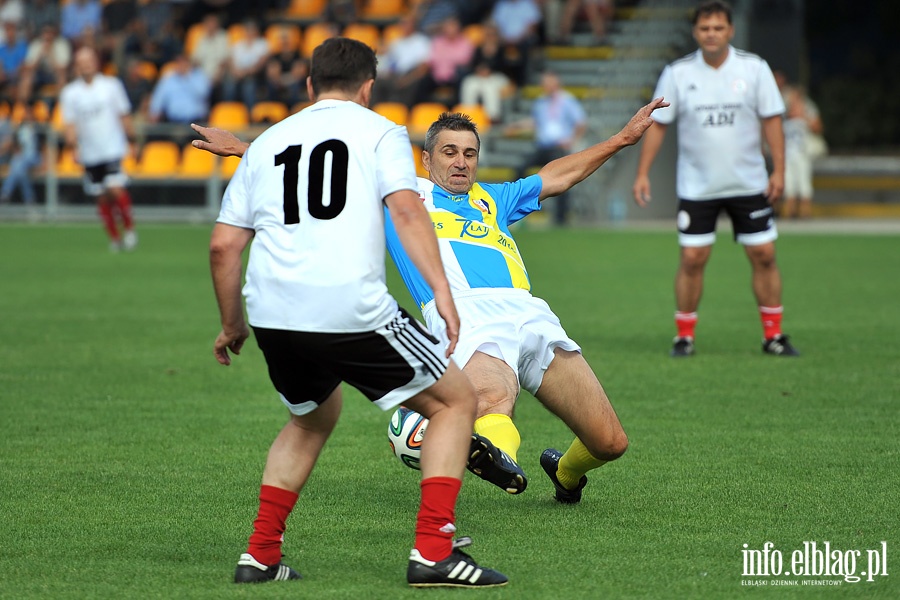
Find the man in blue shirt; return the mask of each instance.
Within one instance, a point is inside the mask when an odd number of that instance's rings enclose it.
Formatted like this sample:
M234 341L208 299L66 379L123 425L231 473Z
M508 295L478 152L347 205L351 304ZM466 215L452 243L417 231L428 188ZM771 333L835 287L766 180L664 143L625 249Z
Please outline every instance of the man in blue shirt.
M508 226L541 207L542 200L561 194L589 176L618 151L637 142L652 123L652 112L669 105L660 97L639 110L619 133L578 153L551 161L530 177L503 184L476 183L480 139L474 124L466 115L445 113L428 129L423 148L423 162L430 179L419 179L420 197L432 218L450 288L461 317L459 341L453 356L478 391L478 415L467 469L512 494L523 492L528 480L516 461L521 436L510 418L520 389L526 389L571 429L576 437L565 454L551 447L542 452L540 463L554 485L556 500L562 503L580 502L587 472L621 456L627 448L628 439L603 388L574 341L569 338L546 303L530 294L530 280ZM389 219L386 223L387 247L434 335L443 334L430 291L401 247ZM242 155L249 145L221 130L192 125L206 140L194 140L194 146L223 156Z
M176 57L174 69L160 79L151 97L149 107L149 116L151 121L185 124L206 119L209 113L209 100L211 89L210 81L202 69L193 66L186 55Z

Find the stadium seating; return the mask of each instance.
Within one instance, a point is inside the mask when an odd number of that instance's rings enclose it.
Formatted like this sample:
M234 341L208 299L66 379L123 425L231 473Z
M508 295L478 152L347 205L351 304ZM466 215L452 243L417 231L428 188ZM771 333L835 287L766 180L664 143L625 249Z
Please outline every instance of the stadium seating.
M135 174L144 177L168 177L176 173L180 159L181 151L174 141L150 141L144 146L136 166Z
M216 157L212 153L195 148L189 142L182 150L178 173L182 177L204 179L209 178L214 173L216 164Z
M282 50L282 36L286 31L289 50L294 51L298 50L301 46L302 34L299 26L280 23L274 23L267 27L264 34L273 52L278 52Z
M313 50L324 41L334 36L335 32L331 24L319 22L309 25L303 33L301 45L301 55L306 58L311 57Z
M397 23L393 23L384 27L382 34L382 44L384 48L388 48L392 42L403 36L403 26Z
M372 24L364 23L353 23L346 26L341 34L345 37L359 41L367 45L374 50L379 50L381 43L381 36L378 27Z
M211 126L229 130L241 130L248 127L250 120L249 109L243 103L235 101L222 101L213 105L210 111L209 120L209 125Z
M34 120L39 123L45 123L50 122L51 112L46 102L42 100L36 100L32 106L32 112Z
M484 109L480 104L457 104L452 108L452 112L458 112L468 115L477 126L479 134L487 132L491 127L491 121Z
M414 105L410 112L407 125L411 135L419 136L424 135L430 125L438 118L440 114L448 110L446 105L440 103L423 102Z
M156 81L159 71L156 65L150 61L139 61L137 65L138 72L141 78L145 79L152 82Z
M406 125L408 120L409 110L406 105L398 102L381 102L372 106L372 110L378 114L381 115L399 125Z
M308 20L315 19L321 16L326 6L326 0L291 0L286 10L286 16L295 19Z
M484 30L482 25L477 23L467 25L463 29L463 33L476 47L480 45L484 36Z
M83 167L74 160L74 151L70 148L65 148L59 155L56 167L57 175L60 177L80 177L83 173Z
M259 102L253 106L250 112L250 121L255 124L262 123L275 123L281 121L289 115L289 111L287 106L280 102Z
M405 14L407 9L405 0L368 0L362 12L362 18L366 20L385 21L398 19Z
M202 22L198 22L189 26L186 32L183 46L184 46L184 53L190 56L199 39L203 36L204 26Z
M230 178L235 172L240 161L240 157L233 156L221 158L220 165L220 175L224 178Z
M243 40L247 37L246 29L244 25L240 23L234 23L228 27L227 31L229 43L230 45L234 45L237 42Z

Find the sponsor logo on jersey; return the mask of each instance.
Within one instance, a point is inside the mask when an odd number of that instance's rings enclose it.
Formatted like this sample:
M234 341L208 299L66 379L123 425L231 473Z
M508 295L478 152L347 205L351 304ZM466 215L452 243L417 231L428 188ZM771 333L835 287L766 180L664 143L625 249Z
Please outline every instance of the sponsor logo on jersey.
M475 206L483 213L491 214L490 208L487 202L483 199L478 199L474 201Z

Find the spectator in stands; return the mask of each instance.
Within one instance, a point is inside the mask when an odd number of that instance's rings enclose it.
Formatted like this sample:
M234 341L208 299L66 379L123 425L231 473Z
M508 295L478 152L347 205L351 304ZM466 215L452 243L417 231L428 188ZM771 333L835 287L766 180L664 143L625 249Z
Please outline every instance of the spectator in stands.
M470 39L463 34L459 18L452 17L447 19L442 23L438 34L433 37L429 62L429 73L421 79L416 102L422 102L434 100L443 102L448 105L453 105L457 102L459 85L462 77L471 62L475 48ZM441 87L443 94L438 98L434 98L434 94Z
M181 41L174 31L174 23L166 23L155 38L149 34L148 25L144 20L139 17L131 22L124 44L126 57L136 57L153 63L159 68L172 61L181 53L183 49Z
M560 38L563 43L571 43L571 34L579 11L583 10L588 19L593 35L593 44L598 45L606 44L607 23L614 17L615 8L613 0L565 0L560 27Z
M13 23L17 28L21 26L24 20L25 14L25 8L22 0L0 0L0 22L4 23L9 22ZM4 35L5 35L5 32L0 32Z
M502 99L511 93L515 86L505 73L506 63L505 54L502 47L497 29L493 24L489 23L483 26L483 37L473 56L471 73L464 77L461 84L460 101L464 104L481 104L493 123L499 123L502 119Z
M555 72L545 71L540 78L544 94L533 103L530 118L510 125L504 130L508 134L516 134L526 131L533 131L535 136L535 151L523 165L521 176L526 176L529 167L542 166L553 160L571 154L583 136L587 128L587 121L585 111L577 99L562 87L559 77ZM554 219L556 224L562 226L567 223L568 203L568 192L556 197L554 209Z
M0 154L9 157L9 170L6 178L0 188L0 203L6 203L10 201L12 195L16 188L20 190L24 204L33 206L35 199L35 192L31 180L30 172L41 163L41 158L36 125L34 121L31 106L26 104L21 123L16 128L14 134L0 141Z
M132 0L107 0L102 9L102 27L101 31L106 53L110 55L113 63L118 67L120 71L124 71L124 46L130 24L137 15L135 4Z
M218 95L217 91L222 83L231 54L227 31L222 27L219 15L215 13L209 13L202 19L202 33L195 43L190 56L191 60L202 69L212 84L214 97Z
M250 108L256 103L257 90L263 83L265 66L271 54L271 49L269 43L261 34L258 23L252 20L244 22L245 37L235 42L231 47L230 57L223 85L223 95L225 100L233 101L240 100Z
M308 63L301 58L296 50L292 46L288 29L282 29L279 34L277 45L277 51L271 56L266 65L265 71L262 100L280 102L284 104L290 108L300 102L309 101L306 88L306 79L309 73Z
M184 124L206 120L209 113L209 102L211 83L203 70L192 64L187 56L180 54L174 62L174 67L170 72L159 79L150 98L148 118L152 123L162 122Z
M431 38L417 30L415 13L410 12L399 21L401 35L390 43L379 60L378 78L374 90L374 103L386 101L398 102L411 106L415 102L417 93L424 77L428 74L432 48Z
M439 34L443 24L448 19L453 18L460 19L459 3L455 0L421 0L416 4L415 13L415 17L420 29L430 36L434 36Z
M324 19L342 29L348 25L359 21L365 6L365 0L329 0L324 11Z
M130 103L133 109L133 116L136 121L142 120L147 117L150 97L153 91L153 80L147 77L142 69L141 65L142 61L136 57L132 57L127 60L122 79L123 84Z
M542 19L542 14L536 0L498 0L494 6L490 20L497 27L505 58L505 72L518 87L525 84L527 79L529 56L532 48L538 41L538 34Z
M89 28L95 31L99 31L102 23L102 7L99 0L71 0L61 7L61 34L73 44L84 34L85 30Z
M160 38L163 34L165 29L176 31L181 31L175 22L172 5L175 3L170 0L144 0L137 3L138 18L144 23L147 35L155 39Z
M46 25L58 26L60 19L60 8L58 3L54 0L29 0L25 8L25 16L24 23L26 31L29 36L36 36L41 32Z
M8 88L15 86L20 70L28 51L28 44L25 40L24 36L20 34L15 23L11 21L3 21L4 40L0 47L0 96L14 96Z
M69 42L59 34L55 25L44 25L39 36L30 43L22 69L19 85L19 100L25 102L30 101L35 88L39 89L44 86L52 86L49 95L56 96L67 81L67 71L72 59L72 51Z

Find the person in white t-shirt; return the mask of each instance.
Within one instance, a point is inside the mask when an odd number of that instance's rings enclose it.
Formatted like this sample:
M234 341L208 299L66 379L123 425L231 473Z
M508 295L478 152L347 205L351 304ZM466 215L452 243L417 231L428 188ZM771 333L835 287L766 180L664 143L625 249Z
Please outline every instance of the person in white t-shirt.
M96 199L98 211L109 237L111 251L134 250L138 240L132 215L131 199L126 187L128 179L121 166L121 162L128 152L128 139L133 136L132 109L122 82L118 79L99 72L99 61L95 50L85 46L75 54L75 67L78 77L64 87L60 95L61 112L66 145L74 150L76 159L84 168L84 192ZM120 235L116 216L121 219L124 233Z
M421 457L421 503L416 522L415 546L408 562L407 581L412 586L489 587L507 584L505 575L480 566L459 548L471 542L465 537L453 543L455 506L467 460L476 407L475 390L460 369L448 360L457 343L460 323L430 219L419 197L407 130L368 110L376 72L375 52L360 41L332 37L313 51L307 89L315 104L267 129L247 150L225 192L210 244L210 265L223 328L213 344L217 361L227 366L253 330L266 361L272 382L291 417L272 445L262 478L259 511L246 553L241 556L235 574L235 583L298 579L301 575L281 562L285 524L342 409L341 382L348 382L384 411L403 404L430 419ZM438 311L449 331L447 347L401 308L387 290L385 278L385 206L408 253L434 293ZM245 320L241 298L242 254L250 246L244 291L248 316Z
M255 21L249 20L243 25L247 36L232 43L226 76L223 83L224 100L243 102L250 110L257 101L257 88L263 84L265 67L272 52L269 42L262 36L258 25Z
M730 5L719 0L702 2L693 15L693 35L700 49L664 68L654 95L664 95L672 105L655 113L656 122L645 134L632 193L639 207L650 202L649 171L670 123L678 119L677 195L679 199L677 222L681 252L675 283L677 335L674 340L671 356L684 357L694 354L694 335L705 270L714 243L717 218L723 210L731 217L735 240L743 245L752 269L752 285L763 327L763 352L779 356L796 356L800 354L781 331L782 305L782 279L776 263L775 241L777 237L773 206L783 193L785 160L782 121L784 103L767 62L755 55L731 47L734 30ZM771 153L772 173L767 173L760 136L764 136Z

